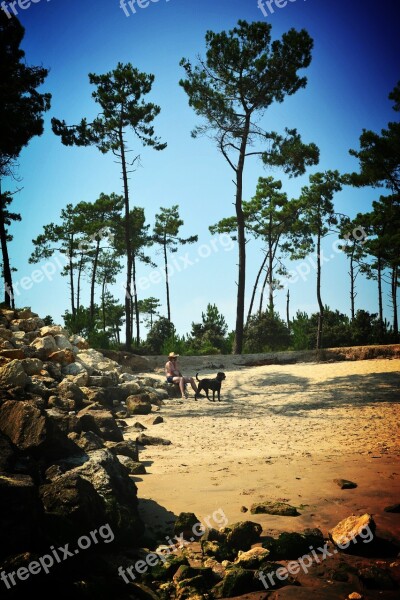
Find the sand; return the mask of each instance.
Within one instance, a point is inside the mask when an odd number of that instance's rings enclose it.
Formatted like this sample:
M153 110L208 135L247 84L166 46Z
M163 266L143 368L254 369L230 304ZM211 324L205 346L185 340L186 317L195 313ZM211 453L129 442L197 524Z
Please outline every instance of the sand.
M214 375L222 362L227 378L222 385L222 402L213 404L206 399L195 401L193 395L185 402L169 399L158 413L165 422L149 426L149 417L128 419L129 426L138 420L148 427L146 433L171 440L171 446L148 446L140 451L140 460L145 462L147 474L136 478L141 513L146 522L148 534L162 540L173 517L183 511L195 513L201 522L209 521L218 526L247 519L261 523L265 535L284 531L300 531L307 527L319 527L325 533L340 520L351 514L372 513L380 532L400 538L400 514L386 513L383 508L400 501L400 361L383 359L348 362L295 364L282 366L240 367L238 357L211 357L215 364L212 369L210 359L185 357L181 367L187 375L202 369L200 377ZM284 501L297 507L301 515L297 517L254 515L243 511L254 503L264 500ZM356 489L342 490L332 480L336 478L348 479L358 484ZM147 375L165 380L161 369ZM127 437L137 437L131 429Z

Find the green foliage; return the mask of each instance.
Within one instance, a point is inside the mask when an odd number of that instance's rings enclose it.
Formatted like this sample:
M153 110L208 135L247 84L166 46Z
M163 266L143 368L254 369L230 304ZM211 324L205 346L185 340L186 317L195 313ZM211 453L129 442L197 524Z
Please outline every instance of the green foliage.
M153 325L149 332L144 346L150 354L162 354L164 346L167 341L172 339L175 334L175 328L172 322L170 322L166 317L160 317ZM168 350L168 354L171 350Z
M276 312L272 314L268 311L259 314L251 316L245 328L245 340L244 351L248 353L258 353L283 350L288 348L290 344L290 334L286 324Z
M51 315L46 315L43 319L43 321L46 326L50 326L54 325L54 323L53 319Z
M229 344L226 338L228 327L224 317L219 311L217 305L207 304L206 313L202 313L202 323L192 323L192 329L189 338L190 351L195 354L205 355L209 354L226 353L229 351Z

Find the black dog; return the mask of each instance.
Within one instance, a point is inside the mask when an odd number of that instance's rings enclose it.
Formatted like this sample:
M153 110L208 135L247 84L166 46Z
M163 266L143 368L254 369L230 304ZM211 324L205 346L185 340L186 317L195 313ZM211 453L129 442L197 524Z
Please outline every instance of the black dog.
M203 389L206 394L208 401L215 401L215 394L217 391L218 401L220 401L220 395L221 385L222 381L227 378L223 372L218 372L216 378L205 378L201 380L198 379L198 373L196 373L196 380L199 382L198 387L198 392L199 394ZM213 390L213 399L211 400L209 396L209 390ZM194 398L197 400L197 393Z

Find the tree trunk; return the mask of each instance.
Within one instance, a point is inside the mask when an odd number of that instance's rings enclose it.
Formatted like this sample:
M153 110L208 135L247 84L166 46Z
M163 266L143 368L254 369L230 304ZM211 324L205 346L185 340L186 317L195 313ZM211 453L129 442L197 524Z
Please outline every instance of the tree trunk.
M93 269L91 281L90 304L90 320L92 325L94 318L94 313L95 307L94 309L95 285L96 275L97 273L98 259L100 251L100 240L97 240L96 245L95 254L93 264Z
M269 263L268 274L269 296L269 303L268 307L270 315L272 316L274 312L274 305L273 282L273 265L274 257L272 239L272 226L271 217L270 215L269 228L269 238L268 242L269 250Z
M264 295L266 286L269 279L269 272L267 268L267 270L264 279L260 295L259 306L259 314L260 316L262 312L262 308L264 299Z
M125 154L125 150L122 127L119 130L119 139L123 181L125 214L124 217L125 241L127 260L126 287L125 294L125 331L126 335L125 344L125 349L129 352L131 349L132 338L131 313L131 306L132 298L131 291L132 269L132 255L130 234L129 205L129 196L128 179Z
M253 289L249 308L247 318L247 322L249 321L252 311L254 303L255 297L255 296L261 275L262 272L265 266L267 259L267 253L266 253L260 268L257 274Z
M355 248L353 245L353 249L352 252L350 256L350 279L351 283L350 290L351 312L351 320L353 321L355 317L355 286L354 263L354 252Z
M81 277L83 265L83 253L81 253L81 257L79 265L77 281L77 294L76 298L77 304L77 308L79 311L80 303L80 299L81 281Z
M72 236L70 241L69 248L69 257L68 255L69 263L69 270L70 284L71 302L71 306L72 314L74 317L76 316L75 297L74 298L75 292L74 288L73 269L73 236Z
M399 266L395 265L392 270L392 275L391 286L393 310L393 329L396 343L398 340L398 322L397 299L398 277L398 267Z
M139 313L138 298L136 284L136 263L135 258L133 255L132 266L133 287L134 297L134 309L136 321L136 345L139 346L140 342L140 332Z
M105 334L106 328L106 322L105 303L105 294L106 282L106 278L104 278L102 284L101 302L102 306L102 315L103 331Z
M4 300L5 306L10 307L14 309L15 307L12 279L12 274L10 265L9 258L7 243L7 237L5 225L3 201L1 199L0 214L0 236L2 253L3 265L4 291Z
M290 293L289 288L287 292L286 310L286 314L287 326L290 334L290 313L289 309L290 305Z
M383 338L383 332L384 328L383 323L383 311L382 288L382 264L380 252L379 251L377 258L377 270L378 292L378 296L379 318L379 332L380 342Z
M235 206L237 222L238 248L239 261L238 266L238 279L237 302L235 337L233 348L233 354L241 354L243 346L244 320L245 287L246 267L246 256L245 221L242 206L243 182L243 174L246 150L250 124L250 115L246 114L244 130L241 142L239 159L236 171L236 189Z
M169 322L171 322L170 300L169 289L169 280L168 269L167 250L166 235L164 235L163 251L164 255L165 274L166 284L167 307L167 317Z
M320 232L318 232L317 239L317 297L319 308L318 322L317 337L317 350L321 349L322 343L323 320L324 314L324 308L321 297L321 258L320 254L321 250L321 237Z

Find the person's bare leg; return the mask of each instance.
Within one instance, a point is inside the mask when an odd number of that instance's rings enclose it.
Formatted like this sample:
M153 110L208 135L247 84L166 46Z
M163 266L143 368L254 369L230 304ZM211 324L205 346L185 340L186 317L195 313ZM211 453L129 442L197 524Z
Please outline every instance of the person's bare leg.
M185 392L185 382L184 377L181 377L179 383L179 385L181 392L182 399L186 399Z

